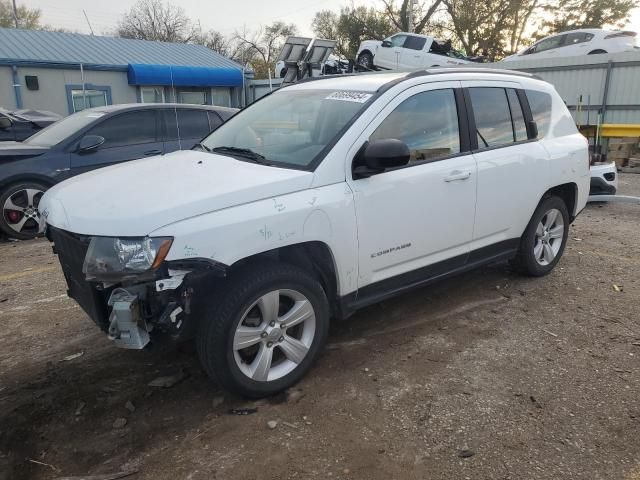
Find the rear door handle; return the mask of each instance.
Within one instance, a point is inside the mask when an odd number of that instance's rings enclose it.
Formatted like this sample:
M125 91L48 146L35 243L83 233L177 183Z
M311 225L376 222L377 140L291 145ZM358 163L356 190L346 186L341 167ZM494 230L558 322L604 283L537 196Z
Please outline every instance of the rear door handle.
M445 183L446 182L459 181L468 179L471 175L471 171L463 171L455 170L450 173L450 175L444 178Z
M159 150L148 150L150 151L145 151L144 154L146 156L156 155L160 155L162 152Z

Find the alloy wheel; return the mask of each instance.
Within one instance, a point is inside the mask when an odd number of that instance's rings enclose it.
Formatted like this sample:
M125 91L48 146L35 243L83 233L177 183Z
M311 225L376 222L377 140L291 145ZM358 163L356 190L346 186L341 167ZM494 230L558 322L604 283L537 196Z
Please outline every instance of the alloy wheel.
M25 188L16 191L5 200L3 207L3 215L6 225L18 234L34 234L41 233L39 224L40 214L38 209L39 203L44 191L32 188Z
M536 236L534 244L534 257L539 264L545 266L551 264L558 254L562 246L565 227L563 217L560 211L554 208L546 212L539 222L536 231Z
M294 290L283 289L270 291L259 298L244 312L234 334L233 345L233 353L237 365L244 375L256 381L271 381L284 377L300 365L310 350L316 333L316 316L311 302L301 293Z

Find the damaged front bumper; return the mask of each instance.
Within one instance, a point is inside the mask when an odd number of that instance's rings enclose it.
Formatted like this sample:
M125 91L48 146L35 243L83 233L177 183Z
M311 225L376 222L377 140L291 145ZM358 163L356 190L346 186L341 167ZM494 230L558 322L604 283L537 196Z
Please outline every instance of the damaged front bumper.
M142 349L153 339L167 338L176 341L192 337L195 326L194 292L212 288L212 282L226 275L226 266L206 260L191 259L187 261L164 262L160 268L140 275L108 283L86 280L82 267L91 238L48 226L47 237L53 244L54 251L58 256L68 287L67 295L74 299L117 346L130 349Z

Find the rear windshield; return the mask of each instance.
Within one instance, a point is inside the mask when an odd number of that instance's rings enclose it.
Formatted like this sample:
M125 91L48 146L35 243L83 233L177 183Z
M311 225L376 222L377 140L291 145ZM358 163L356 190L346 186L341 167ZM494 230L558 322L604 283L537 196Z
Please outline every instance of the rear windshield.
M314 163L339 135L344 127L361 111L374 95L367 92L324 90L290 90L284 89L263 99L237 114L201 142L209 150L231 147L233 149L248 149L264 157L266 161L278 166L297 168L308 168Z
M85 110L73 114L41 130L24 141L23 143L38 146L50 147L58 144L104 115L106 115L102 112L91 110Z

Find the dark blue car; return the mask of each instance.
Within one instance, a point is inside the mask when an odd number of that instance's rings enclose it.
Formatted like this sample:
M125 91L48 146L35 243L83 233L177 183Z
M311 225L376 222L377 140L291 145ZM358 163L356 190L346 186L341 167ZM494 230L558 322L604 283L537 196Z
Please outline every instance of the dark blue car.
M38 202L45 190L57 183L75 175L112 164L170 152L180 149L190 149L201 139L233 115L238 110L223 107L177 104L134 104L108 106L85 110L69 116L40 131L22 142L0 142L0 232L14 238L27 239L39 234L39 221Z

